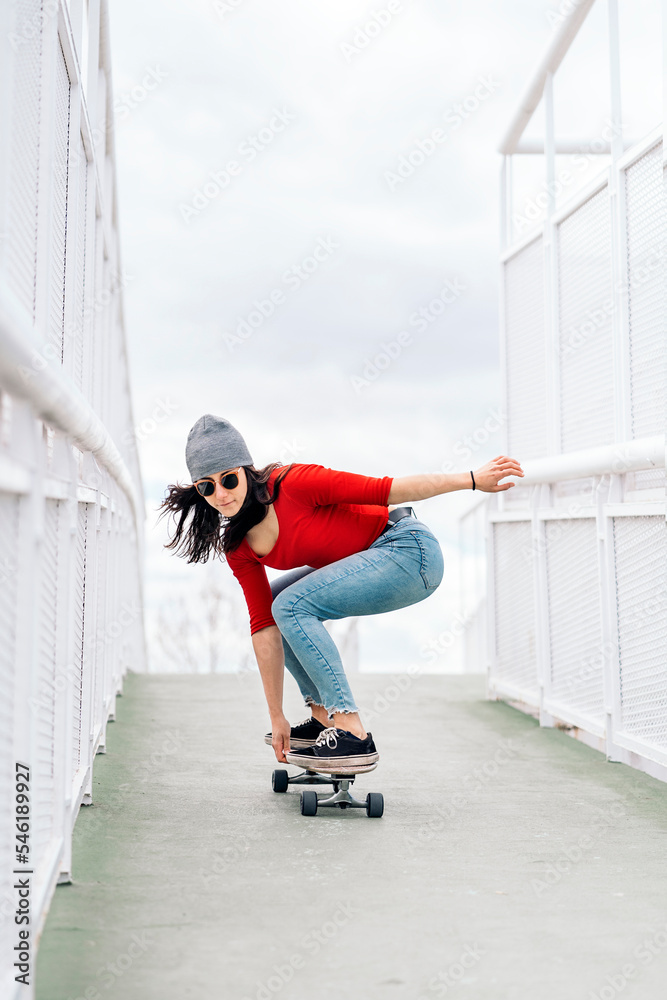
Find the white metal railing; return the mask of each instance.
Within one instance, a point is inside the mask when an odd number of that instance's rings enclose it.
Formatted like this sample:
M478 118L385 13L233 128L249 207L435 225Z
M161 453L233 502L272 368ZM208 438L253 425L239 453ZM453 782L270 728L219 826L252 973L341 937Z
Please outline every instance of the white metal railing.
M665 436L651 438L529 461L523 464L524 478L514 480L515 488L524 492L525 501L515 506L508 498L479 496L460 519L461 613L466 624L464 638L464 659L468 672L487 670L494 657L493 649L489 649L488 618L492 584L487 578L487 554L494 523L506 522L553 521L555 517L580 516L585 509L579 490L552 499L551 490L527 490L528 487L549 486L563 482L570 489L576 482L590 500L611 488L611 476L625 476L637 471L665 469ZM546 550L546 543L533 548L533 538L515 553L523 569ZM661 514L661 502L649 501L646 507L638 507L627 501L622 509L626 515ZM597 502L588 504L590 516L614 516L617 506L604 507ZM491 678L489 689L500 695L504 686ZM520 693L512 687L507 693L516 697ZM643 490L636 495L641 499Z
M514 508L488 503L487 554L489 573L487 581L489 692L492 697L504 697L538 711L541 724L571 726L577 736L606 753L609 759L632 763L667 781L667 536L664 499L629 501L624 495L623 476L615 471L616 459L603 451L589 467L587 480L569 480L567 492L559 496L553 492L561 471L556 464L551 475L545 463L526 463L531 485L514 487L526 491L526 500ZM635 469L656 469L656 461L636 462ZM656 457L664 469L664 441Z
M536 152L535 148L526 143L525 148L521 146L522 136L541 100L550 78L556 73L596 0L571 0L568 6L568 12L563 18L560 29L555 33L551 42L539 63L524 93L518 103L516 112L500 144L500 152L504 155L511 155L517 152ZM565 143L564 152L577 152L589 145L576 142ZM543 143L541 151L545 148Z
M94 754L105 751L106 731L127 668L145 669L141 575L143 520L142 490L133 425L122 314L122 274L118 241L113 142L113 119L106 0L13 0L0 6L0 146L5 153L0 170L0 598L0 799L5 803L0 818L0 996L9 998L33 996L34 953L55 885L72 878L71 838L79 807L91 802ZM24 868L30 883L30 986L16 980L17 909L16 868ZM30 767L29 865L21 865L15 802L17 762ZM21 823L26 802L19 799Z
M585 142L557 138L553 114L556 74L593 3L586 0L572 7L537 69L502 144L501 362L507 437L502 450L521 461L527 475L511 490L480 501L461 519L464 601L469 610L468 670L487 669L489 697L504 698L535 714L543 725L558 725L617 760L637 766L667 781L667 530L665 496L665 406L667 395L667 354L664 324L664 193L662 134L658 127L629 147L621 121L617 0L607 0L612 135L597 151L610 154L610 162L568 200L558 200L554 183L556 154L587 147ZM518 240L512 231L513 155L545 153L545 217ZM544 109L544 141L521 139L540 100Z
M523 468L524 476L519 482L521 487L541 483L552 483L610 474L625 474L630 472L659 469L665 469L665 438L663 434L649 438L645 438L589 449L585 449L528 461Z

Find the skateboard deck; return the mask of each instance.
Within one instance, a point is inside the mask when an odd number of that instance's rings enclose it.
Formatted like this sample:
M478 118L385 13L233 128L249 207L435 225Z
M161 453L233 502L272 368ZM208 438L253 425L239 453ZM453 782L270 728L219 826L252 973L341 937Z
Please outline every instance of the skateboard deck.
M376 769L378 765L377 761L366 764L349 764L334 766L309 761L307 765L301 761L297 760L292 760L288 758L287 763L300 768L306 771L324 775L332 775L349 777L353 779L357 774L370 772Z

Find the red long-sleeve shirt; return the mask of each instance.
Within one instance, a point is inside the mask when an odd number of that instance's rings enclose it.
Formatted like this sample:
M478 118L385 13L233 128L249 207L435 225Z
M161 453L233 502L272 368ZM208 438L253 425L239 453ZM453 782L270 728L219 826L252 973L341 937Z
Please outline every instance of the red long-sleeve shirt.
M375 478L335 470L312 464L295 464L282 481L274 509L279 525L279 534L275 545L267 555L259 556L253 552L246 537L237 549L227 555L227 561L243 589L249 611L251 634L275 623L271 613L272 596L265 566L286 570L306 565L319 568L369 547L386 526L388 518L387 502L393 480L389 477ZM271 491L282 466L271 474L268 485Z

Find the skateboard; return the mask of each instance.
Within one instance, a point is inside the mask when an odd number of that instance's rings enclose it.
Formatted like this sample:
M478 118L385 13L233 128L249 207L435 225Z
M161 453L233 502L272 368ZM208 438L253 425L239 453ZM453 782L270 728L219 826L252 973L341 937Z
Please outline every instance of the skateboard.
M285 793L290 784L313 785L333 785L333 794L318 796L316 789L309 788L302 791L300 797L300 809L302 815L315 816L319 807L336 806L343 810L350 808L364 808L368 817L379 818L384 814L384 799L381 792L369 792L364 801L355 798L349 790L355 779L356 774L373 770L377 767L377 763L350 774L340 774L317 772L309 769L303 770L298 774L290 776L288 771L284 769L273 770L272 781L273 792Z

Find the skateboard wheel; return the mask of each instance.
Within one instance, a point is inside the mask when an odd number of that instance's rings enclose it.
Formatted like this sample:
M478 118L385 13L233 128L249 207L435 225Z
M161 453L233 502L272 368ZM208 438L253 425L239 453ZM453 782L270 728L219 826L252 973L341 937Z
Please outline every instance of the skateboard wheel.
M286 792L289 781L288 771L281 769L275 769L272 774L272 787L274 792L279 793Z
M313 816L317 814L318 800L317 793L312 790L306 790L301 793L301 815Z
M382 793L374 792L369 792L366 798L366 812L368 817L378 818L382 817L384 809L384 799Z

